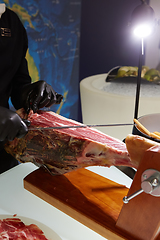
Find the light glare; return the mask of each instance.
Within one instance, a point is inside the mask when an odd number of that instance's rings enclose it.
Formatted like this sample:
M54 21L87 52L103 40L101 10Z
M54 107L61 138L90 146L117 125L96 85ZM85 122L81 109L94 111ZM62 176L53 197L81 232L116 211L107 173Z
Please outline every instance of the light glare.
M138 25L134 30L134 34L139 37L142 38L146 37L150 35L152 31L151 26L146 24L140 24L142 25Z

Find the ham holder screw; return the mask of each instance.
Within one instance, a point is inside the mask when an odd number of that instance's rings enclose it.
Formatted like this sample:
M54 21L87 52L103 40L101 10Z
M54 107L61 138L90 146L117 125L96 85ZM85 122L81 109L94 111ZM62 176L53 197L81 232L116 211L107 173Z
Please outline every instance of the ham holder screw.
M144 192L153 196L160 196L160 172L156 170L152 169L148 169L142 174L141 181L141 189L137 191L131 195L127 197L126 195L123 199L123 202L127 204L129 201L143 192Z

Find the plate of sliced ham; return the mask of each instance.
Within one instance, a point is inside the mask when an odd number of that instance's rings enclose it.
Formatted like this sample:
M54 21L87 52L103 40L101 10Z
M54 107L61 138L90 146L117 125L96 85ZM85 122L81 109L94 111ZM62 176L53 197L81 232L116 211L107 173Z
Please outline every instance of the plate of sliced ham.
M5 239L5 240L9 239L18 240L33 240L31 239L40 240L62 240L52 229L40 222L36 220L25 217L14 215L0 215L0 239Z

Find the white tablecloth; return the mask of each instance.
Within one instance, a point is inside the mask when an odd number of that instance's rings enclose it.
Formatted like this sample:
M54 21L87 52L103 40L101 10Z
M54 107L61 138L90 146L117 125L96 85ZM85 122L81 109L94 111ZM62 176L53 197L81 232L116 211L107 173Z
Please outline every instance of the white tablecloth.
M37 168L36 166L31 163L24 163L26 164L21 164L6 172L0 175L0 215L7 214L14 215L12 214L17 214L18 216L22 216L34 219L41 222L52 229L64 240L85 240L89 239L96 240L102 240L106 239L85 226L70 217L34 195L28 191L24 189L23 185L23 181L24 177ZM115 167L108 168L102 167L90 167L86 169L88 169L121 184L123 184L130 188L132 180L128 177L122 173Z

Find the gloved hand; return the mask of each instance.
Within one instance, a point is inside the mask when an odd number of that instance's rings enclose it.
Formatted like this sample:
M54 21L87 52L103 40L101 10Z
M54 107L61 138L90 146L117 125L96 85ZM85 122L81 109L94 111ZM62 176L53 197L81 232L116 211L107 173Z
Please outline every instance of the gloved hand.
M0 141L4 141L7 140L12 141L15 137L22 138L28 131L27 125L24 122L19 116L17 113L10 110L6 108L2 107L0 107Z
M35 113L39 108L48 107L49 107L54 104L58 104L62 101L63 97L63 96L55 92L51 86L44 81L42 80L41 80L34 83L26 85L22 88L21 95L21 99L23 107L28 114L31 108Z

